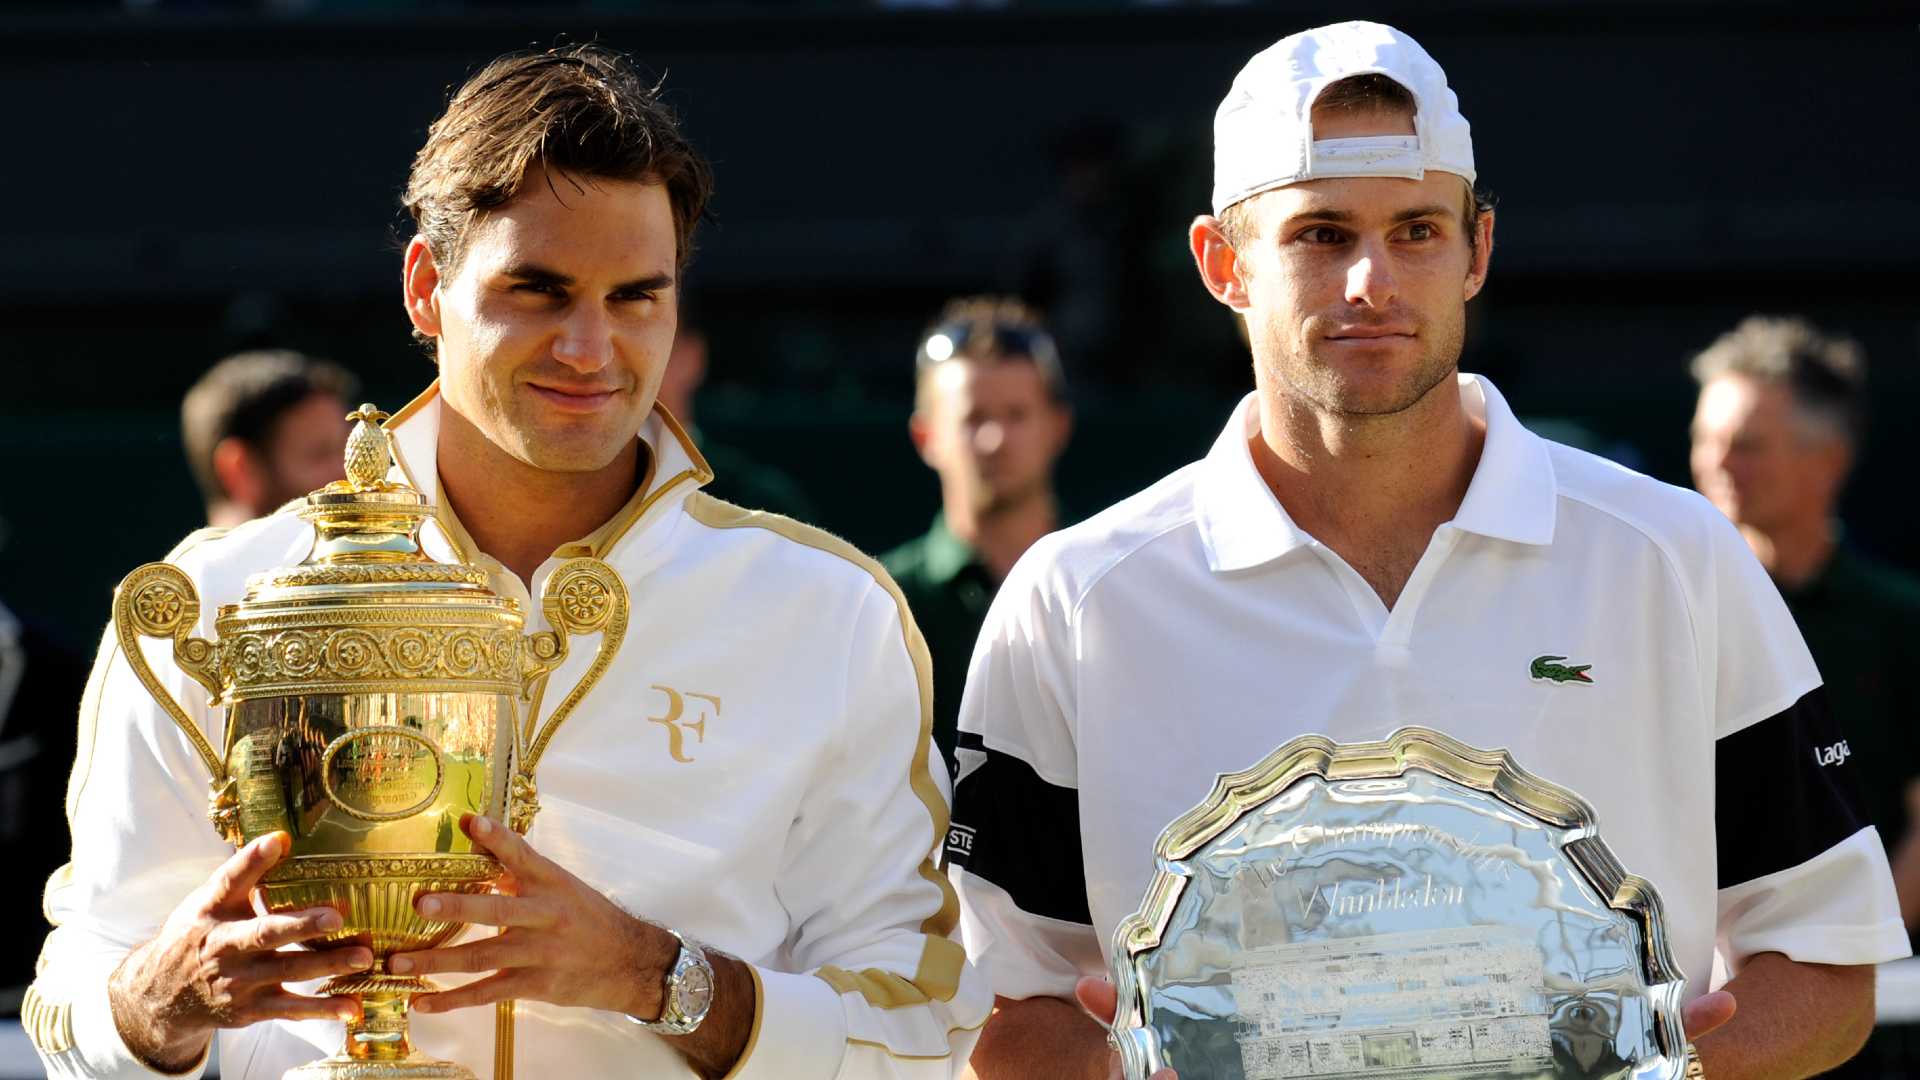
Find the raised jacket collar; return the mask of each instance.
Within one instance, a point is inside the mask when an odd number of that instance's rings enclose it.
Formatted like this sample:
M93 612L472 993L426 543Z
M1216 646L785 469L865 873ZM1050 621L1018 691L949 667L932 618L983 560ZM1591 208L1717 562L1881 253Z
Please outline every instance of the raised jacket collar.
M624 539L660 505L677 502L713 479L712 470L685 430L663 405L657 403L637 435L650 449L644 478L629 501L609 520L584 537L561 546L553 555L561 559L585 556L607 559ZM396 465L391 478L404 481L427 497L435 508L435 520L464 559L475 562L482 556L449 506L440 498L437 465L437 444L442 405L436 380L388 421Z

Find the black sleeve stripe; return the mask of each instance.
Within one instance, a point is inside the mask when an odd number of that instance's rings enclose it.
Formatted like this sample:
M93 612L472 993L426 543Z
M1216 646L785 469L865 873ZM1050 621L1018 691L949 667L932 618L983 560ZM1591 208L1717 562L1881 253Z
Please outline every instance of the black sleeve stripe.
M1865 826L1858 777L1849 746L1829 710L1824 686L1809 692L1787 709L1716 742L1716 835L1719 887L1724 889L1799 865L1833 847Z
M1090 926L1092 922L1086 893L1076 789L1047 783L1025 760L984 746L978 734L962 731L957 738L961 756L984 755L980 764L965 773L956 788L946 851L947 859L1006 891L1022 912Z

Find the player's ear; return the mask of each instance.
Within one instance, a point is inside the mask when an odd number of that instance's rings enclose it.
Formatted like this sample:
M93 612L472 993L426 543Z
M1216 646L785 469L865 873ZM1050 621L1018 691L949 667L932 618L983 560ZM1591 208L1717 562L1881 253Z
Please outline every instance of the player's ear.
M1488 275L1494 240L1494 210L1488 209L1479 214L1474 225L1475 241L1473 249L1473 261L1465 281L1465 300L1471 300L1483 289Z
M212 465L216 478L230 501L245 507L257 506L266 490L266 477L252 447L241 438L230 436L219 441L212 450Z
M938 468L930 453L931 429L928 418L917 408L910 416L908 422L908 433L915 450L929 467Z
M429 337L438 337L441 329L437 292L440 276L437 262L424 236L417 235L408 243L403 260L403 302L408 318L416 330Z
M1219 219L1208 214L1195 217L1189 228L1189 245L1199 274L1204 286L1218 302L1242 312L1248 305L1244 268L1233 246L1229 243Z

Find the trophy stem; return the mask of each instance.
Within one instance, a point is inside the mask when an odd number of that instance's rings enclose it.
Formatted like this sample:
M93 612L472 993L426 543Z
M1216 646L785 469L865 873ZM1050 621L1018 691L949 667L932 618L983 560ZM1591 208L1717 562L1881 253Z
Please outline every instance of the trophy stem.
M361 1019L348 1024L343 1051L329 1058L300 1066L283 1074L282 1080L478 1080L472 1071L457 1064L435 1060L414 1052L408 1036L408 1004L413 995L436 989L424 979L380 974L341 976L322 986L321 994L357 996L361 1003Z
M347 1025L345 1054L356 1061L403 1061L413 1053L408 1034L408 1004L413 994L428 992L433 988L422 979L380 975L354 977L352 986L336 989L330 984L322 992L332 994L357 994L362 1006L360 1019Z

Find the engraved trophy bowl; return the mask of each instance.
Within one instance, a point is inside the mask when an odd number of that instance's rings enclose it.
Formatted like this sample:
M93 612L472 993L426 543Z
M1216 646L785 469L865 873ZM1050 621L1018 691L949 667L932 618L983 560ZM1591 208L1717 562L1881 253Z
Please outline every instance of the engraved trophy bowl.
M330 979L321 993L357 996L363 1008L338 1055L288 1071L286 1080L474 1079L471 1069L415 1052L408 1038L407 1001L433 984L385 970L390 955L445 944L466 926L419 916L414 903L425 892L489 892L502 869L459 828L464 814L489 815L524 833L538 809L533 768L552 733L602 673L625 632L628 596L618 575L597 559L570 559L551 575L541 601L551 629L527 636L520 604L493 591L480 568L432 560L420 548L419 531L433 509L410 485L386 479L392 453L379 411L363 404L347 446L347 477L309 495L298 513L314 525L314 546L304 562L251 576L243 600L217 610L214 641L193 637L201 605L193 581L170 563L151 563L133 570L116 588L113 617L120 647L138 678L194 745L212 776L209 818L223 837L238 846L276 830L291 836L291 854L271 870L259 890L264 908L277 913L329 905L342 913L342 928L308 947L368 946L376 957L372 971ZM170 639L173 662L210 693L209 708L226 711L220 752L156 678L138 638ZM598 654L578 685L538 730L521 712L535 686L567 658L570 634L600 633Z
M1171 1065L1184 1080L1443 1080L1681 1080L1686 1058L1680 1011L1684 982L1670 952L1657 895L1646 881L1626 873L1597 835L1593 809L1575 794L1525 772L1505 751L1482 752L1429 729L1406 727L1380 742L1338 744L1315 734L1293 740L1247 771L1219 777L1208 799L1170 824L1156 842L1156 873L1140 908L1117 926L1109 959L1119 1004L1110 1036L1130 1080Z

